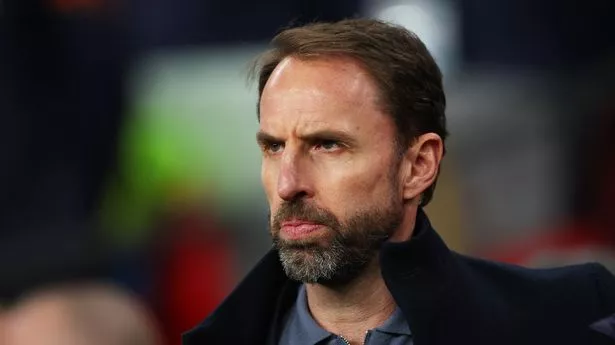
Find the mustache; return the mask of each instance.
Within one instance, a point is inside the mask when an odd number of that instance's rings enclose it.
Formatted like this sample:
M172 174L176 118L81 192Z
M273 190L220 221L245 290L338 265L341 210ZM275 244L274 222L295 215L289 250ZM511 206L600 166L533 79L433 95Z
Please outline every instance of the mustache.
M340 228L341 224L335 216L330 212L326 210L307 203L304 200L298 199L292 201L284 202L274 216L272 223L272 229L276 234L280 231L282 222L293 219L298 219L323 225L328 227L333 230L336 230Z

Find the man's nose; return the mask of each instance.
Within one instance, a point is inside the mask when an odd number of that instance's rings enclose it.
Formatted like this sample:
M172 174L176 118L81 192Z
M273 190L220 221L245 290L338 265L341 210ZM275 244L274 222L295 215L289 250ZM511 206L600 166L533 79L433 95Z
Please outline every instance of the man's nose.
M306 197L310 197L314 194L310 184L307 168L300 154L286 151L282 159L278 179L277 191L280 198L286 201L290 201L299 198Z

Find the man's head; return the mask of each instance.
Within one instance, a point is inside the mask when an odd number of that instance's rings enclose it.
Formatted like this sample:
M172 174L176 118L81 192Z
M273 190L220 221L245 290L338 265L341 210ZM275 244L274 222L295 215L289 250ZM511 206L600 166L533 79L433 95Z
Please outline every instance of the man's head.
M445 103L440 71L427 50L417 37L402 28L373 20L348 20L335 23L321 23L285 30L272 39L273 49L262 55L257 66L259 85L259 144L263 150L262 180L270 205L272 234L287 273L292 278L303 281L334 284L351 280L373 259L380 244L388 238L400 240L407 239L418 204L426 205L431 198L444 150L443 140L446 136L444 109Z
M39 345L52 344L75 345L154 345L163 344L152 314L144 308L140 301L120 288L111 285L96 283L82 283L48 287L36 291L24 297L17 305L0 315L0 332L3 345Z

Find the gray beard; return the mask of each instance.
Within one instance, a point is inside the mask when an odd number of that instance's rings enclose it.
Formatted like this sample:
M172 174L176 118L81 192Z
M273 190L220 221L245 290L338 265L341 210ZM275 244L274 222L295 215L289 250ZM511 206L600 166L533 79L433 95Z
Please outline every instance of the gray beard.
M325 285L340 285L350 281L363 272L375 253L375 251L363 252L353 252L345 248L336 241L330 247L326 248L317 245L303 248L298 248L280 247L279 254L282 265L286 274L290 279L307 283L317 283Z
M390 234L400 225L402 216L401 211L392 208L388 211L376 210L354 216L343 229L337 229L332 240L328 244L324 245L317 243L297 243L284 241L274 236L274 245L278 249L280 260L286 274L290 279L306 283L316 283L328 286L337 286L344 285L353 280L361 274L378 253L382 243L386 241Z
M270 226L274 245L278 251L281 263L286 274L290 279L306 283L316 283L328 286L342 286L353 280L363 273L372 260L377 256L383 243L392 235L402 222L403 214L403 202L394 198L399 189L396 180L396 173L400 160L391 170L391 175L389 183L391 190L390 199L380 204L384 207L373 206L357 212L346 220L342 222L326 210L316 208L299 199L287 202L279 209ZM327 243L322 243L311 241L286 241L280 238L280 221L293 217L308 220L326 226L332 233Z

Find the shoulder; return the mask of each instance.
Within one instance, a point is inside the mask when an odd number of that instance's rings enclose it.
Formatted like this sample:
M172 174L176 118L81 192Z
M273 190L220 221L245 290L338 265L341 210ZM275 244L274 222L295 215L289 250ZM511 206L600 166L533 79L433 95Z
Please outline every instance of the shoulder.
M539 305L554 304L570 309L585 310L599 315L605 312L615 312L615 277L603 265L596 263L590 263L551 268L530 268L465 256L458 254L458 257L469 274L473 276L475 280L509 299L514 297L525 300L534 301Z
M541 281L560 280L564 279L578 282L581 279L606 279L614 277L604 266L598 263L587 263L549 268L530 268L512 264L487 260L479 258L456 254L456 255L464 264L473 269L481 272L508 277L515 278L537 279Z

